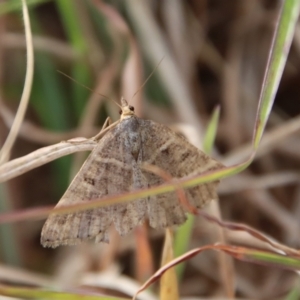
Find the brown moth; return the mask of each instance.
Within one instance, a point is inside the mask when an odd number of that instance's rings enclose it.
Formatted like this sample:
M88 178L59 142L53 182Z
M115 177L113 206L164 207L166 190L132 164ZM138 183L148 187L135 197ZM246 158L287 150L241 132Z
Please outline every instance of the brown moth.
M122 111L119 123L105 134L91 153L63 196L56 206L59 207L108 196L159 185L165 183L162 178L141 167L144 163L155 165L161 169L167 171L173 178L181 178L188 175L195 175L211 170L223 168L222 164L211 158L190 143L183 137L165 126L152 121L139 118L134 114L134 108L128 105L127 100L121 99ZM135 200L128 203L124 203L61 215L51 213L43 227L41 235L41 244L46 247L56 247L62 245L73 245L87 239L95 238L95 242L109 242L108 232L110 226L113 222L116 229L123 237L148 216L151 228L163 228L181 224L186 221L186 213L177 196L176 192L169 192L163 194ZM200 208L213 199L217 199L216 187L219 182L215 181L186 189L186 196L190 204L196 208Z

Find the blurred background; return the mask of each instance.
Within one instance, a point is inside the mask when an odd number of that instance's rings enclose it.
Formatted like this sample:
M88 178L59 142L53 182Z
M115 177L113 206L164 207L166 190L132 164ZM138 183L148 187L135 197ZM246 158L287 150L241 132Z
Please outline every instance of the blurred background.
M101 97L99 93L117 101L123 96L134 106L138 116L168 125L182 132L200 148L209 121L215 108L220 105L221 115L212 156L229 165L241 162L249 153L261 86L281 1L260 0L228 1L206 0L123 0L102 1L98 0L27 1L29 5L35 55L34 81L27 113L12 154L12 158L20 157L42 147L75 137L91 137L99 131L107 116L116 121L119 117L119 109L113 102ZM300 28L299 23L264 138L254 163L244 172L222 181L219 189L220 201L207 211L226 220L248 224L291 247L300 247L300 188L299 184L300 148L299 128L300 94ZM158 267L160 262L164 232L145 229L139 233L147 234L150 249L143 245L135 232L121 239L116 233L109 245L86 243L78 246L44 249L40 244L40 233L44 220L0 225L0 281L12 284L45 285L55 282L65 286L90 286L94 290L118 295L130 294L130 284L144 282ZM26 68L26 50L20 1L2 1L0 5L0 87L1 95L0 140L3 145L13 120L22 92ZM77 154L59 159L2 184L0 191L0 212L56 204L86 156ZM228 277L235 281L237 296L242 299L282 299L297 285L297 278L295 273L243 262L230 260L227 264ZM205 297L212 299L225 295L220 261L214 252L205 252L188 261L179 284L181 297ZM197 217L186 250L219 241L216 226ZM227 243L261 249L267 248L243 232L225 231ZM95 91L89 91L56 71L65 73ZM133 97L156 66L155 72L143 89ZM110 279L111 284L105 283L101 276Z

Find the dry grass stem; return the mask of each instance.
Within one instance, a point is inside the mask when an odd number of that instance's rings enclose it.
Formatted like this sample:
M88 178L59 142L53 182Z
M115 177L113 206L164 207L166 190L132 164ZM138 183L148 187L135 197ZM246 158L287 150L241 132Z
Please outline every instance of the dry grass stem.
M24 22L25 34L26 38L27 58L27 67L26 71L24 87L22 95L17 113L14 122L6 140L0 152L0 164L6 162L10 156L10 152L17 137L20 128L23 121L28 104L33 80L34 64L34 60L32 40L32 35L30 25L30 21L26 1L22 0L22 5Z

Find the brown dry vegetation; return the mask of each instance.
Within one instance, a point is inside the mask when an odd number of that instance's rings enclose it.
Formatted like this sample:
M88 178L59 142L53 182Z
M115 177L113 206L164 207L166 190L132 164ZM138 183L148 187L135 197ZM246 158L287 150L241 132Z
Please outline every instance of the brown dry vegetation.
M59 69L96 91L116 100L122 95L129 100L163 56L163 61L145 87L132 101L139 116L170 125L187 128L185 134L199 147L214 107L220 104L221 114L213 155L229 166L242 161L245 146L251 143L259 96L280 1L244 0L217 1L213 0L116 1L72 1L71 21L58 3L50 0L30 8L36 58L34 85L25 120L13 150L12 158L23 156L40 147L78 136L90 137L98 131L107 114L113 119L118 119L118 108L112 103L90 92L55 71ZM284 244L298 249L300 243L300 194L299 177L300 157L299 120L300 104L300 28L299 23L264 137L254 162L246 171L222 181L219 190L220 208L215 205L206 209L208 213L218 216L219 209L223 220L248 224ZM133 294L130 290L131 281L142 283L158 268L161 256L164 232L141 228L123 239L113 233L110 245L87 243L78 246L44 250L39 242L43 221L29 221L19 223L0 225L0 283L45 286L55 282L64 287L82 287L115 295ZM211 251L206 251L188 261L179 286L181 297L193 296L197 298L215 299L226 296L230 282L235 281L237 298L245 299L269 299L282 298L297 285L297 273L230 259L220 264L220 257ZM80 153L69 159L62 159L35 169L1 185L1 212L53 204L57 202L84 158ZM0 139L4 142L21 94L26 66L24 34L21 15L19 10L2 15L0 21L0 87L2 102L0 125ZM199 217L195 222L188 249L219 242L219 227ZM244 232L225 230L227 243L259 249L267 249L266 245ZM150 249L143 237L149 235Z

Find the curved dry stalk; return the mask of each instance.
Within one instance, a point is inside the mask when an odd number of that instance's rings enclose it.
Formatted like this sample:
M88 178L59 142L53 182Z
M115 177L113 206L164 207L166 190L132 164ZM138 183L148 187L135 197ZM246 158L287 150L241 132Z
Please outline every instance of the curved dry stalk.
M198 211L198 215L203 217L207 220L211 222L213 222L224 228L235 231L242 231L246 232L252 236L265 243L271 246L272 250L278 253L288 255L295 257L300 257L300 250L295 249L279 243L272 238L271 238L255 229L247 225L231 222L224 221L220 220L213 216L209 215L203 211Z
M9 159L10 152L16 139L21 125L23 121L26 110L28 105L32 84L33 80L34 64L34 57L32 39L32 35L30 25L30 21L26 1L22 0L22 4L23 12L25 33L26 37L27 55L27 66L26 71L25 82L23 91L19 107L14 122L6 140L0 152L0 163L3 163Z
M31 170L42 165L58 158L75 152L82 151L90 151L94 148L97 143L90 139L74 139L67 142L63 142L39 149L27 155L20 158L15 159L0 166L0 182L4 182Z
M216 244L214 245L208 245L191 250L173 260L162 267L151 276L138 290L134 296L133 300L137 299L138 294L143 291L156 281L169 269L207 250L214 250L221 251L232 256L233 257L240 260L255 263L275 265L277 264L282 267L291 270L298 271L300 267L300 261L298 258L281 256L273 253L264 252L246 248L240 247L221 244ZM286 264L278 262L281 258L286 260Z

